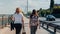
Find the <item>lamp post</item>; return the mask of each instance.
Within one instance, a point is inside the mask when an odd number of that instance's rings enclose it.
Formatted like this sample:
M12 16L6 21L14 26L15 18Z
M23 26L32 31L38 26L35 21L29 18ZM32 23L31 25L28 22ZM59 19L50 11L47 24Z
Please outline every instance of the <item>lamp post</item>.
M28 0L27 1L27 13L28 11Z

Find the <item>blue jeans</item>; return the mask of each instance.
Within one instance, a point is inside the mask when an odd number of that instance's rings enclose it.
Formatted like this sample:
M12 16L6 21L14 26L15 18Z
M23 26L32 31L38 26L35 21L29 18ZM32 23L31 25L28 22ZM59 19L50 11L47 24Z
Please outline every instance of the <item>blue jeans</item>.
M37 28L37 26L31 26L30 31L31 29L31 34L36 34Z

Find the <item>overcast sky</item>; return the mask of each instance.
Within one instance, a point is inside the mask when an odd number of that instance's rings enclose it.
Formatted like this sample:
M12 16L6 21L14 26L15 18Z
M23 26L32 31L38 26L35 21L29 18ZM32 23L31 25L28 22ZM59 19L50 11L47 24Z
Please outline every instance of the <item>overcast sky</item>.
M21 9L25 12L28 12L26 10L27 4L27 0L0 0L0 14L13 14L15 11L16 7L18 7L23 8ZM50 4L50 0L28 0L28 7L29 11L30 11L34 9L39 10L37 9L43 8L44 9L48 9ZM55 4L56 3L60 4L60 0L55 0Z

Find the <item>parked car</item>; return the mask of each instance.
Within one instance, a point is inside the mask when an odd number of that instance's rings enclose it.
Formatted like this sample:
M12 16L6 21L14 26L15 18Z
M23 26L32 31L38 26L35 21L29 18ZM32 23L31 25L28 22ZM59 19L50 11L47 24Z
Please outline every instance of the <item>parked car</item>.
M47 15L46 17L46 21L55 21L55 17L52 15Z

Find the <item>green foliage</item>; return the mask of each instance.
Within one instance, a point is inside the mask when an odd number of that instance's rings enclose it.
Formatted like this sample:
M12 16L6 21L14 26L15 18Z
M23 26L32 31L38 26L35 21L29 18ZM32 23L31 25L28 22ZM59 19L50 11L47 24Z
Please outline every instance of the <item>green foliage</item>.
M29 11L28 11L26 15L27 16L31 16L29 15L33 12Z
M58 9L59 8L60 10L60 5L58 6L54 6L54 9Z
M49 14L50 14L50 9L41 9L43 10L39 10L39 16L43 16L43 17Z

